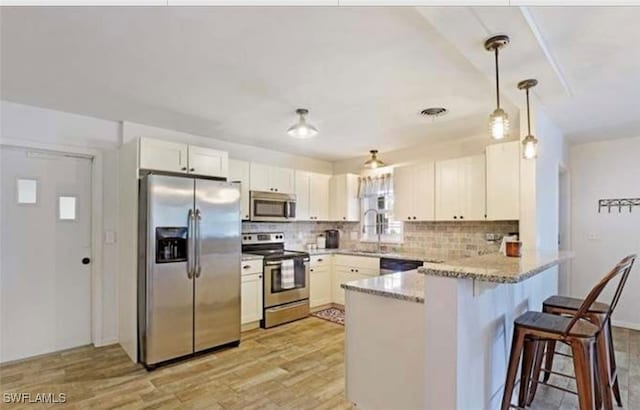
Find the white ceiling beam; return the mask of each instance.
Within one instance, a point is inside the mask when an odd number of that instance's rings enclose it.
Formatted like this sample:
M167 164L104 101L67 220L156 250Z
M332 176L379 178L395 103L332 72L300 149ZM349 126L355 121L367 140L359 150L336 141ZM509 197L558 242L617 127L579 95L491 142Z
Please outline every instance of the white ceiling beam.
M527 6L520 6L519 8L522 14L537 42L539 46L563 87L563 88L568 96L573 96L573 92L562 69L553 56L535 20Z

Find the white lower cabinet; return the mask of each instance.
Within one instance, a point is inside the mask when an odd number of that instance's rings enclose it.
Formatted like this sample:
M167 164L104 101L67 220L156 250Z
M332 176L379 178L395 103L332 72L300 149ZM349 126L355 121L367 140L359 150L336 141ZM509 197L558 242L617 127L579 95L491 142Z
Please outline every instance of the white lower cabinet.
M262 273L257 273L245 274L241 276L241 323L245 324L258 321L262 319L263 309L263 280Z
M331 281L331 271L330 267L310 267L310 307L312 308L328 304L332 302Z
M348 282L374 277L379 275L379 258L357 256L345 255L334 255L334 267L332 281L332 302L338 304L345 305L345 292L341 285Z

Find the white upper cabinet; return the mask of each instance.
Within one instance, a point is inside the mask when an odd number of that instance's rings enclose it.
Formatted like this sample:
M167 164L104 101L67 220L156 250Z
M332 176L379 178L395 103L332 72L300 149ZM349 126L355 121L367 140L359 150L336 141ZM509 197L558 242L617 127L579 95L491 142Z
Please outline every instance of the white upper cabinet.
M188 148L189 173L193 174L226 178L228 177L228 153L221 151L208 148L200 147L189 145Z
M295 194L295 174L293 169L277 167L251 162L250 167L250 184L251 190L257 191L274 192L290 194Z
M140 138L139 166L141 169L154 170L193 174L223 178L227 178L228 174L228 156L227 152L201 147L194 146L166 141L147 138Z
M410 166L394 168L394 213L397 219L401 221L432 221L435 217L435 163L430 161Z
M520 141L515 141L511 142L490 145L486 148L487 212L487 220L519 220L519 215L520 203L519 199L520 195Z
M446 221L451 220L484 220L486 211L485 155L480 155L436 162L435 167L435 197L436 201L435 212L436 220Z
M141 169L166 171L183 173L188 171L188 145L176 143L166 141L147 138L140 138L140 152L139 165Z
M330 202L330 219L334 221L354 221L356 222L360 220L360 208L358 194L358 176L354 174L343 174L341 175L335 175L330 178L330 190L329 194Z
M302 171L295 171L296 202L296 220L329 220L329 187L330 175L320 174Z
M229 181L241 183L241 214L243 220L248 220L250 217L250 200L249 191L250 169L249 162L233 159L229 159Z

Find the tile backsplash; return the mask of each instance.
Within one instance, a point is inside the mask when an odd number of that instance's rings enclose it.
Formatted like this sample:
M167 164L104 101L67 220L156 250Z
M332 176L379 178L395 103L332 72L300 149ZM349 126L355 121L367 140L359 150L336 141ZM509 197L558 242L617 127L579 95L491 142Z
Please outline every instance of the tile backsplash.
M447 260L452 259L490 253L498 251L500 242L487 242L484 237L488 233L502 235L519 231L518 221L480 221L476 222L467 221L463 222L418 222L404 223L403 244L383 244L383 250L418 255L427 255ZM257 223L245 222L243 226L243 232L284 232L286 248L294 250L305 250L307 245L316 241L316 237L328 229L340 229L340 248L367 250L375 250L378 244L369 242L360 242L360 223L326 222Z

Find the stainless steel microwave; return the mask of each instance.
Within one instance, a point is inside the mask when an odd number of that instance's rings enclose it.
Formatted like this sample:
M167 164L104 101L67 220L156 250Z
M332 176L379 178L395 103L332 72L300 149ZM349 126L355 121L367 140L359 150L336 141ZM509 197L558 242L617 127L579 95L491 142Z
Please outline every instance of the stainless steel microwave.
M291 221L295 220L296 214L296 195L279 193L256 191L250 191L251 221Z

